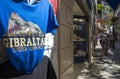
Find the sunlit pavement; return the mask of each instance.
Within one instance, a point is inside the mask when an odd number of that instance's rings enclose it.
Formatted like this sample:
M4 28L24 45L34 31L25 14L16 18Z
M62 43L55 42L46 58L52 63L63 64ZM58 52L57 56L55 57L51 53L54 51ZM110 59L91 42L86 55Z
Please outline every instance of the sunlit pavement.
M101 47L99 43L97 47L96 45L96 51L92 54L94 54L94 58L93 56L94 63L89 65L87 64L89 63L84 63L88 66L84 66L82 70L80 71L80 75L79 75L74 79L120 79L120 50L118 49L113 50L109 50L109 56L107 57L102 56L101 53Z

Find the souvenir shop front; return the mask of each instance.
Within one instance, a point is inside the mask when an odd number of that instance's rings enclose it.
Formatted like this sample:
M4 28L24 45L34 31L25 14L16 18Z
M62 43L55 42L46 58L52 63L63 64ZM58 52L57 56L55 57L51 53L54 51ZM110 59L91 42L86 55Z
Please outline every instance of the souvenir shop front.
M57 33L57 42L58 64L58 78L61 79L74 79L74 64L77 63L84 63L82 62L86 61L90 63L92 62L92 54L94 50L94 43L93 38L94 30L94 18L95 18L94 14L93 7L95 8L97 6L91 6L96 4L95 3L93 0L59 0L58 8L57 19L58 17L59 27Z

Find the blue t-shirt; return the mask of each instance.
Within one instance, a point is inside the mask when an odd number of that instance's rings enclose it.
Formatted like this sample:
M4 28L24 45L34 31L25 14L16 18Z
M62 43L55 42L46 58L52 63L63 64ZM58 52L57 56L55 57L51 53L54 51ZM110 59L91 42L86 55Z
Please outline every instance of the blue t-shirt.
M44 49L44 40L45 34L50 32L54 34L55 34L55 30L58 26L58 24L55 16L54 15L51 4L47 1L49 0L40 0L40 2L32 5L30 5L25 2L15 2L12 0L0 0L0 54L2 54L7 53L8 57L9 57L10 61L14 67L18 70L24 71L26 74L31 73L34 69L40 62L42 60ZM5 59L4 57L3 59Z

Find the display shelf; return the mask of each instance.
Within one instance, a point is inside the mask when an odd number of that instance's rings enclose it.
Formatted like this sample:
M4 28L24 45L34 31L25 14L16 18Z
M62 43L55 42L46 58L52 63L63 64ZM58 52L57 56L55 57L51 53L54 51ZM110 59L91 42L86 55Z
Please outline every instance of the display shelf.
M77 21L78 22L74 21L73 32L73 37L74 51L74 63L80 63L85 61L86 59L86 28L85 30L86 27L84 23Z

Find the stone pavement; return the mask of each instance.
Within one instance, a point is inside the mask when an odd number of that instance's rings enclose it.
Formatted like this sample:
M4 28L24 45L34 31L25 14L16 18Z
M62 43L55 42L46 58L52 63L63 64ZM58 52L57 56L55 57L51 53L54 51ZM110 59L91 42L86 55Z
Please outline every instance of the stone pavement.
M86 61L84 64L86 64L82 70L80 71L80 75L78 75L78 77L74 79L120 79L120 50L118 49L112 50L111 48L109 51L109 56L107 57L103 57L101 54L101 48L99 43L98 45L100 46L96 46L96 48L94 54L94 58L93 56L94 63L90 64L89 65Z

